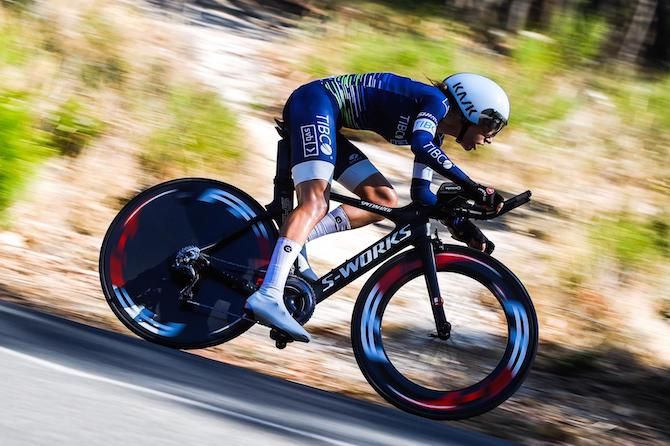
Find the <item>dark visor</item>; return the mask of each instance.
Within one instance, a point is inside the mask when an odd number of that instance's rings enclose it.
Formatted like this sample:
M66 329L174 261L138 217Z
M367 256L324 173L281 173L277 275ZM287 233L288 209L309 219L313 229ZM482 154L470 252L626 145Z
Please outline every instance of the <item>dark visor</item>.
M494 136L502 130L507 123L503 116L498 112L492 109L487 109L481 112L479 120L479 124L483 126L494 133L490 136Z

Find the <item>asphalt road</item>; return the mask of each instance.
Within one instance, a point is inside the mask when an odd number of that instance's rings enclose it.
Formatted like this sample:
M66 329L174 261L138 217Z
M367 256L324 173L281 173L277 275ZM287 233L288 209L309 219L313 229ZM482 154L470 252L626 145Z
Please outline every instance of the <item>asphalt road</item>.
M509 443L407 414L397 410L295 384L195 355L154 345L132 337L97 329L14 305L0 303L0 444L4 446L60 444L67 445L119 445L129 442L145 445L306 445L323 444L346 445L505 445Z

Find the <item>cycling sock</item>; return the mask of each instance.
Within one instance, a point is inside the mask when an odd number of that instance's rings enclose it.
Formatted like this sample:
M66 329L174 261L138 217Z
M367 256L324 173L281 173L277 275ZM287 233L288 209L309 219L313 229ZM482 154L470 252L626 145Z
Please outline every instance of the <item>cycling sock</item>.
M351 229L349 218L340 205L325 216L314 228L308 236L307 241L311 241L331 233L343 231Z
M264 279L259 291L264 294L278 298L283 296L284 287L291 268L297 257L301 249L301 245L294 241L284 237L280 237L276 245Z

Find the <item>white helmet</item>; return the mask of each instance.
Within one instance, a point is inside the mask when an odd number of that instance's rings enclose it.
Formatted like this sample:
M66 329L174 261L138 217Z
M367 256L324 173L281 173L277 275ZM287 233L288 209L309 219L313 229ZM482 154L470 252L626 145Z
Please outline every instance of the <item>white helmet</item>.
M446 78L443 82L459 107L465 120L472 125L484 124L496 134L507 124L510 112L510 105L508 97L502 88L496 83L490 79L480 75L471 73L457 73Z

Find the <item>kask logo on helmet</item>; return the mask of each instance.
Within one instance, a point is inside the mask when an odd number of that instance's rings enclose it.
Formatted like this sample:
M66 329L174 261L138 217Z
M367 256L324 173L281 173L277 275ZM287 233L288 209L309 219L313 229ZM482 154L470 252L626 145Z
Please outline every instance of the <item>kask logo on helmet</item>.
M468 113L469 117L472 113L476 113L478 112L471 101L467 100L466 102L467 93L461 82L457 82L457 83L453 85L454 94L458 99L461 105L462 110Z

